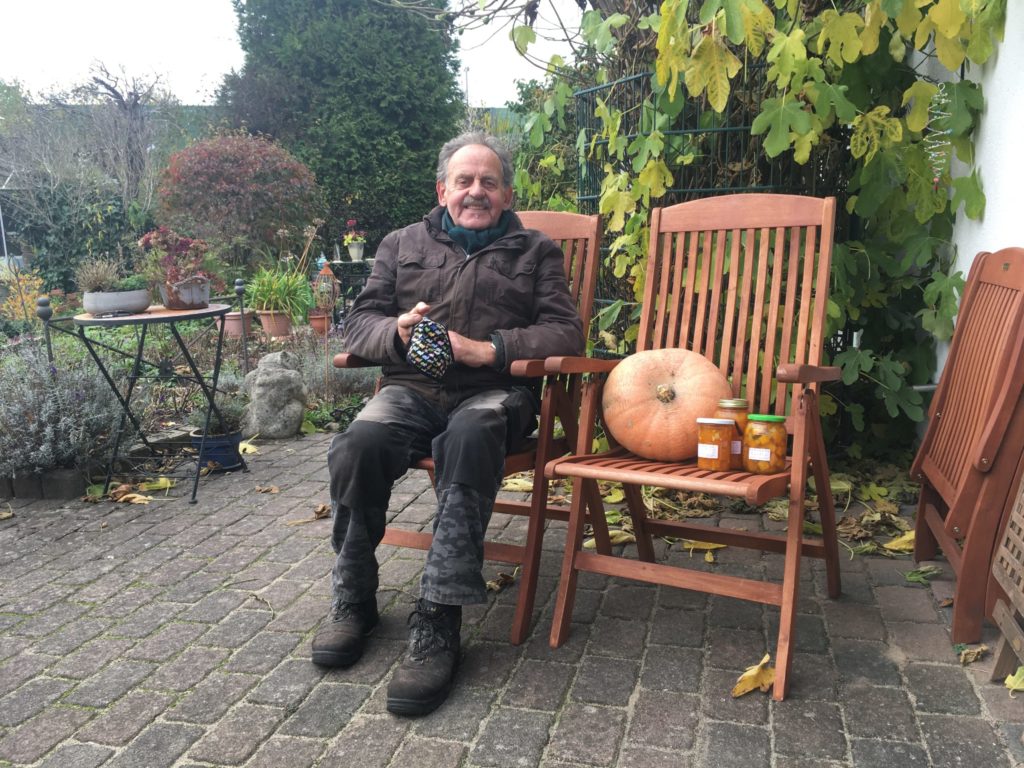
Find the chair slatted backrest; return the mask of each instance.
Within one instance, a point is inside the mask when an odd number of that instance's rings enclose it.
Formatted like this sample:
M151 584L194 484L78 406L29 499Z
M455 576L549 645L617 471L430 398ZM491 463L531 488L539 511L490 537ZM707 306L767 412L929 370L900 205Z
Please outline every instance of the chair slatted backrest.
M637 351L677 346L698 352L714 362L731 381L734 396L746 398L752 412L787 414L791 387L775 381L775 370L780 363L819 364L822 358L835 211L835 199L772 194L738 194L686 202L654 211Z
M579 312L585 337L589 334L589 325L592 317L599 259L600 233L599 215L587 215L568 212L536 211L522 211L517 213L524 227L541 231L559 245L565 255L564 266L571 294Z
M974 262L962 298L954 336L940 382L930 407L929 423L912 471L912 475L922 474L950 508L947 526L967 531L967 520L983 476L971 468L986 472L994 465L993 458L1021 392L1021 346L1024 341L1024 249L1007 249L1001 252L980 254Z

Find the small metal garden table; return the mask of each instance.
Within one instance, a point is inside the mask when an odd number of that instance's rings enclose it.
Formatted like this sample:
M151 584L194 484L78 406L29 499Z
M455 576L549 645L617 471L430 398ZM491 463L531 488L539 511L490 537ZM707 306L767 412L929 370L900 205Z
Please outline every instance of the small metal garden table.
M215 412L220 419L220 412L215 403L215 393L221 365L224 329L223 318L230 308L228 304L211 304L208 308L192 310L168 310L156 304L143 313L106 317L97 317L87 313L78 315L73 318L77 333L122 407L122 415L115 439L103 490L107 491L117 459L121 458L118 452L129 421L145 446L153 456L162 455L147 438L138 419L131 409L131 401L136 382L141 378L143 364L152 365L143 359L149 326L167 325L188 366L191 375L183 375L198 384L206 401L206 411L199 451L195 457L196 470L190 502L195 504L201 467L211 416ZM112 349L90 337L86 330L92 328L135 326L139 328L132 368L122 393L99 353L99 349ZM209 378L202 375L177 327L181 322L219 318L213 373ZM242 469L247 472L247 467L242 457Z

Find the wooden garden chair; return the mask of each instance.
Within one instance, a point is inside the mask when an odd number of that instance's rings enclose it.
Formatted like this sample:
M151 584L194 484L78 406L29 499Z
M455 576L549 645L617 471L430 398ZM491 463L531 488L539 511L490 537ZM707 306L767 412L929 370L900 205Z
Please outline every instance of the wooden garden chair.
M917 513L914 559L932 560L940 547L957 577L951 628L953 643L977 642L981 636L982 623L995 598L987 590L997 540L1008 513L1007 499L1024 449L1024 408L1020 402L1024 385L1024 249L1010 248L993 253L980 253L974 261L965 286L950 350L929 409L929 421L911 470L912 478L922 484Z
M784 471L766 476L738 471L711 472L698 469L696 461L666 462L643 459L618 446L597 454L590 450L593 427L599 416L603 375L617 363L579 358L549 358L548 373L594 373L584 387L576 454L553 459L544 468L547 478L573 478L572 504L550 643L560 647L569 632L578 572L586 571L780 606L781 611L776 658L774 697L781 701L787 690L793 647L801 555L825 558L828 594L836 598L840 589L835 517L818 410L818 384L840 378L839 368L821 366L835 211L835 199L765 194L736 194L688 202L653 211L637 351L679 347L704 354L730 379L734 397L746 398L751 412L784 415L792 446ZM642 485L738 497L755 506L778 496L789 496L788 529L784 536L650 518L641 495ZM765 550L785 555L782 584L654 562L653 536L669 536ZM622 482L637 542L639 560L583 550L584 490L599 480ZM810 472L818 490L823 538L812 538L803 533L805 493ZM592 489L585 497L596 534L605 526Z
M568 506L546 504L548 484L541 470L547 460L567 451L576 441L575 431L580 391L580 377L569 375L549 376L544 384L538 433L523 449L506 456L504 476L534 470L533 492L529 501L496 500L494 512L528 516L526 542L522 545L491 541L485 542L485 559L519 565L521 569L518 595L511 633L511 643L518 645L525 640L531 624L545 524L548 518L568 519ZM564 265L572 297L578 309L586 338L592 314L600 254L600 216L565 212L523 211L516 213L525 227L542 231L560 246L564 254ZM424 550L429 549L432 539L430 529L416 531L388 525L382 543L390 545ZM513 376L542 377L546 375L543 360L517 360L510 365ZM334 356L334 366L341 368L365 367L373 364L354 355L344 353ZM434 462L429 456L415 464L415 468L426 470L434 483ZM563 426L566 435L556 438L554 427L557 418ZM611 550L607 538L601 540L602 552Z

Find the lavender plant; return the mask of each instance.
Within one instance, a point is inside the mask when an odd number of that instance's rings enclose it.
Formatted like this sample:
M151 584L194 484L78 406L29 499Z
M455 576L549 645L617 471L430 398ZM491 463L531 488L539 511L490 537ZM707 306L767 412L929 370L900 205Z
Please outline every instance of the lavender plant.
M33 340L0 349L0 476L18 476L59 468L86 467L92 460L106 457L121 412L116 399L90 360L76 357L60 358L51 367L43 345Z

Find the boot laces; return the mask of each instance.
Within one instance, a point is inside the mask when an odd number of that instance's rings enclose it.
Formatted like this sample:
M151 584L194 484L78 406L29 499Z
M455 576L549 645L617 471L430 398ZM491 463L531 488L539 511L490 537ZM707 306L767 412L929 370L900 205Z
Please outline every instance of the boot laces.
M410 645L411 655L416 658L425 658L451 648L453 643L452 630L442 612L417 609L409 615L409 623L412 627L410 635Z
M335 622L342 621L350 618L363 619L364 615L360 604L349 602L339 602L334 608L331 619Z

